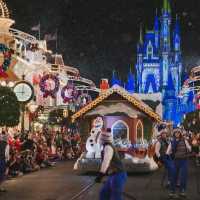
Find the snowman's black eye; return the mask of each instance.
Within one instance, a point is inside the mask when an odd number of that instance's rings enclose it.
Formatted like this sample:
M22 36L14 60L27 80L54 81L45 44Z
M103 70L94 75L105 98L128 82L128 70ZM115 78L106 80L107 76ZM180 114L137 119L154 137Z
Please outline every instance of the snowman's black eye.
M90 142L93 142L92 138L91 140L90 138Z

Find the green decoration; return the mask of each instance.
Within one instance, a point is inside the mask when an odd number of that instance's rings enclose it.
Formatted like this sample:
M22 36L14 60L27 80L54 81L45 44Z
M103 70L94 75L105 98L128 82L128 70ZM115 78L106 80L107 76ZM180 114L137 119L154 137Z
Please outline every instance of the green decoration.
M1 87L0 85L0 126L4 126L11 127L15 126L19 124L20 114L20 105L14 92L8 87Z

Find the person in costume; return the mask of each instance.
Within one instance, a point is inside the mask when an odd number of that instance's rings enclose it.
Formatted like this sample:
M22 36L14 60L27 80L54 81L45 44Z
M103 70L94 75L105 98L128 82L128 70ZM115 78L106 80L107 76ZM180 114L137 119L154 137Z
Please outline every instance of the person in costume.
M172 155L173 159L174 157L175 170L175 174L173 179L173 186L174 186L173 190L175 193L175 188L178 178L180 182L180 191L179 196L184 197L186 196L187 181L188 177L187 178L188 170L188 160L189 154L191 151L191 147L188 142L183 135L183 133L182 129L178 128L175 128L173 131L173 138L167 150L167 155Z
M97 177L96 176L95 182L100 183L105 175L108 174L108 178L101 189L99 199L102 200L123 200L123 192L124 188L127 178L127 174L124 166L117 151L113 145L112 142L113 140L111 132L111 129L107 129L106 132L102 132L100 136L100 143L103 147L102 154L102 162L100 170Z
M162 128L158 127L157 141L155 145L155 154L159 165L164 165L164 166L167 171L168 175L168 187L169 185L172 190L172 187L170 183L171 175L171 174L174 170L173 169L174 167L172 159L166 154L167 149L169 145L169 140L168 138L169 132L166 126L162 126Z

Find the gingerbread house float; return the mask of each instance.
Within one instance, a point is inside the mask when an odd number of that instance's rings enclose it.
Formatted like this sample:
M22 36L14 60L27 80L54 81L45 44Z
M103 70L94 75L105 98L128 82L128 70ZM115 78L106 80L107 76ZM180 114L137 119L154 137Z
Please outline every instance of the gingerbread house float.
M132 95L122 88L118 86L114 86L111 88L101 92L100 96L84 107L72 116L72 120L73 122L77 121L80 127L80 132L84 141L87 141L86 151L93 151L89 146L88 136L90 139L91 146L95 146L91 137L96 132L95 137L99 137L97 132L102 130L95 131L94 122L98 117L102 117L103 124L102 129L112 128L111 129L114 141L114 143L121 152L122 150L125 154L124 160L127 164L127 170L132 172L141 171L150 171L156 168L154 162L152 167L152 162L149 157L147 152L148 150L149 141L152 139L153 133L153 128L155 124L162 121L160 116L156 113L147 105L142 101L135 97L133 93ZM94 156L88 157L86 153L79 159L76 164L76 168L82 171L92 169L94 169L90 171L94 171L99 166L97 161L100 158ZM137 154L136 150L139 146L147 149L146 153L141 156L139 153ZM98 138L93 138L95 142L98 141ZM98 151L96 155L99 155Z

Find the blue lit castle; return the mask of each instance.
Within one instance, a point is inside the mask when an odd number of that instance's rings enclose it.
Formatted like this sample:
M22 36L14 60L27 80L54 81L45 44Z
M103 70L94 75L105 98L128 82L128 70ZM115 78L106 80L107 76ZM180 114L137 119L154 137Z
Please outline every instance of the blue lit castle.
M172 23L172 14L170 5L169 0L163 0L163 5L162 12L160 17L156 14L154 21L154 27L152 31L147 30L143 38L142 29L141 27L140 34L140 38L137 47L137 61L135 66L136 70L136 77L134 81L134 75L130 72L128 76L128 81L126 85L126 89L130 92L136 92L141 94L160 93L162 94L162 104L163 106L162 111L163 119L167 121L173 121L175 125L179 124L182 120L182 116L186 113L194 110L193 98L193 94L190 92L181 97L179 96L181 89L182 84L184 80L182 80L183 74L182 56L181 49L181 45L180 26L178 18ZM112 84L120 84L120 82L117 78L113 73Z

